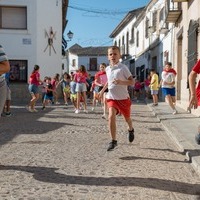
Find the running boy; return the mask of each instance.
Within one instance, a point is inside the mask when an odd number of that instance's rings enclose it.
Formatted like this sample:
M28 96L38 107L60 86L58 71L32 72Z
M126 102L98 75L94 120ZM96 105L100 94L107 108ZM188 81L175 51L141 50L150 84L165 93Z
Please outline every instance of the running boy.
M119 62L119 60L121 56L119 47L115 46L112 46L108 48L108 59L110 63L110 65L106 68L106 72L108 81L107 82L101 91L99 92L99 96L102 97L104 93L104 92L108 87L108 92L106 95L107 103L109 114L108 120L109 130L112 140L109 144L107 151L109 151L113 149L117 146L116 131L116 116L119 112L123 115L126 122L128 126L128 134L129 142L133 142L134 138L134 129L132 123L132 119L130 118L131 108L131 102L127 88L128 85L132 85L134 84L134 80L131 73L127 67L123 64Z

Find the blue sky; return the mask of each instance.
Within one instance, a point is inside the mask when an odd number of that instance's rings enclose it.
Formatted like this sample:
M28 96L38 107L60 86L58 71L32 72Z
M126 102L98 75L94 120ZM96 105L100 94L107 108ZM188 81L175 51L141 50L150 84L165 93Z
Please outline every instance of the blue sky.
M151 0L69 0L69 7L67 12L67 16L68 22L65 32L65 39L68 39L66 34L70 29L74 33L74 37L73 37L72 41L68 42L68 47L69 47L76 43L83 47L90 46L108 46L112 44L112 39L108 37L116 27L129 11L141 7L146 6Z

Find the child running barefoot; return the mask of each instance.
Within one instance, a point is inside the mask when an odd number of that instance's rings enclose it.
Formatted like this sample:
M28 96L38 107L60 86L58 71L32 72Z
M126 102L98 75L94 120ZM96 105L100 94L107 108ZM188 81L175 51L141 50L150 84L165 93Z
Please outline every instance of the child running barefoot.
M132 120L130 116L131 112L131 102L127 88L128 85L133 85L134 81L131 73L127 67L127 66L119 62L120 57L121 59L120 51L119 47L115 46L112 46L108 48L108 59L110 63L110 64L106 69L106 73L108 81L107 82L101 91L100 90L99 96L102 97L106 89L108 88L108 92L106 95L107 103L109 114L108 120L109 130L111 137L112 141L110 142L108 146L107 151L113 150L117 145L116 130L116 116L119 112L123 115L126 122L128 126L128 134L129 142L133 142L134 138L134 129L132 124Z

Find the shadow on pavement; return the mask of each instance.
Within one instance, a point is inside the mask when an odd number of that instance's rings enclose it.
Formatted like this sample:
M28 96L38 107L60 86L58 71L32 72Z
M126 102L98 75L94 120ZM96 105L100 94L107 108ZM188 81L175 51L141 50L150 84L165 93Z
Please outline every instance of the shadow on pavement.
M117 187L117 186L121 187L126 186L133 186L147 188L151 188L160 190L180 193L192 195L200 195L200 184L193 184L176 181L153 178L130 177L95 177L83 176L67 175L56 172L56 170L60 170L58 168L54 168L30 166L13 166L15 165L8 166L0 165L0 170L12 170L33 173L33 178L34 178L39 181L44 182L60 184L75 184L79 185L102 186L113 186Z
M166 159L151 158L140 157L134 156L128 156L126 157L122 157L119 159L124 160L128 160L126 161L131 160L152 160L156 161L171 162L176 162L174 163L178 162L181 163L185 163L189 162L185 160L185 161L172 160Z
M13 109L13 115L10 117L3 117L1 118L0 131L0 145L3 145L11 141L17 136L21 134L43 134L47 133L51 131L54 131L64 126L69 125L75 125L73 124L65 123L48 121L40 120L44 115L46 112L44 113L40 111L37 113L32 113L28 112L25 108L21 109ZM48 109L49 112L53 110L54 109Z

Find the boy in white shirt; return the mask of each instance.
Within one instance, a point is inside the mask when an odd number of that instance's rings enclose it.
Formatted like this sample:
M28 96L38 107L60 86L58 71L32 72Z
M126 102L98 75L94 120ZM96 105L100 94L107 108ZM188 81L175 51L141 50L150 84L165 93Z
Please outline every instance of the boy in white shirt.
M101 91L100 90L99 96L103 96L104 91L108 88L108 91L106 95L108 109L109 111L108 124L109 122L109 130L112 140L109 144L107 151L109 151L113 149L117 146L116 133L116 116L119 112L123 115L126 122L128 126L128 134L129 142L133 142L134 138L134 129L132 124L132 120L130 116L131 110L131 100L130 100L128 91L127 87L128 85L132 85L134 84L134 80L131 73L127 67L127 66L119 62L120 57L121 59L120 51L119 47L115 46L112 46L108 48L108 59L110 63L110 64L106 69L106 73L108 81L107 82Z

